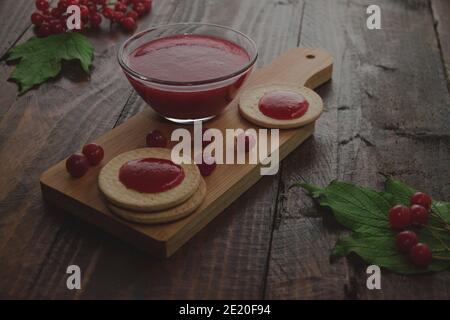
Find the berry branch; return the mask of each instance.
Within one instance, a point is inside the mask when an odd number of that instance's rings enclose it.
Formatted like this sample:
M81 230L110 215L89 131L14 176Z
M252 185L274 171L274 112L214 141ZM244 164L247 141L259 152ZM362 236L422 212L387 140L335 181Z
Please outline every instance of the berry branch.
M114 0L110 1L104 0L59 0L54 8L50 7L48 0L36 0L35 4L37 9L31 16L31 21L35 27L35 33L40 37L45 37L56 34L59 34L67 31L67 20L69 16L66 12L68 7L72 5L76 5L80 7L81 22L80 31L90 28L99 28L104 18L111 22L120 25L125 31L134 31L137 27L137 20L151 11L152 5L152 0Z

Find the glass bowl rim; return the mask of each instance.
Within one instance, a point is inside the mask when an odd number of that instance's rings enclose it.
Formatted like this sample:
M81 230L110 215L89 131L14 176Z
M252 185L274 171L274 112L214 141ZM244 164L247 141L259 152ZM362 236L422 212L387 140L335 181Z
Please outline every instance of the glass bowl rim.
M205 23L188 22L186 23L180 23L166 24L154 26L137 33L128 38L120 47L117 56L119 63L123 70L138 79L148 82L159 84L175 86L192 86L210 84L227 80L245 73L256 63L258 56L258 49L254 40L245 34L233 28L217 24ZM161 28L175 27L178 26L203 26L219 28L231 31L245 38L254 49L254 56L250 59L249 63L239 70L227 75L219 77L198 81L190 81L185 82L164 80L148 77L131 69L123 59L125 48L132 42L137 39L154 30Z

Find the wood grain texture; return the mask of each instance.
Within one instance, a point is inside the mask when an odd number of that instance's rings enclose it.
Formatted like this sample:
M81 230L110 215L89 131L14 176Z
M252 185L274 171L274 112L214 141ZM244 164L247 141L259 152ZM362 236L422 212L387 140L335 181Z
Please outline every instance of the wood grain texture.
M448 89L450 90L450 1L444 0L430 0L430 5L432 12L434 20L434 25L436 33L439 48L441 53L441 57L443 61L446 77L448 85Z
M344 260L330 266L329 253L341 230L333 223L323 219L310 199L300 189L289 189L295 181L303 180L319 185L325 185L338 176L338 129L339 121L338 114L339 102L345 77L344 72L351 73L353 68L343 59L344 45L340 29L335 27L340 25L339 19L345 19L345 5L337 6L327 1L307 1L304 7L302 28L299 37L299 45L309 47L321 47L331 51L335 61L332 82L316 90L324 99L325 111L317 122L314 136L295 151L283 162L278 204L273 232L265 297L269 299L325 299L329 298L338 299L346 298L350 282L350 272Z
M31 28L30 16L35 8L34 1L26 0L18 0L12 1L6 0L0 2L0 57L3 57L5 54L26 31L27 29Z
M284 163L282 181L287 186L295 180L304 180L323 186L336 178L378 188L382 187L382 177L379 172L390 174L420 189L430 191L434 197L448 200L450 175L448 165L450 150L448 112L450 102L433 28L432 18L427 1L379 1L382 12L382 29L376 32L365 29L365 9L371 1L307 1L304 11L304 19L300 45L322 46L335 56L335 71L332 84L321 89L328 110L318 123L314 138L291 155ZM348 270L343 259L328 265L328 254L336 239L336 224L329 222L329 213L325 212L318 216L308 216L316 210L300 189L291 189L277 201L282 204L277 213L279 223L275 226L269 267L267 298L289 297L294 298L441 298L448 299L449 272L417 277L403 277L384 271L382 275L382 290L366 290L365 264L358 259L352 259Z
M70 240L61 237L66 231L73 232L73 221L52 214L54 211L43 204L37 195L40 189L36 184L42 171L52 163L79 149L83 144L114 126L131 91L128 82L117 67L115 56L118 45L129 36L119 30L113 29L110 33L107 26L102 30L88 35L95 45L94 67L90 78L83 74L77 65L68 64L61 76L20 97L16 97L18 90L9 90L4 93L12 97L10 106L4 105L7 111L0 120L0 158L5 164L1 166L0 172L5 178L0 181L1 212L0 225L0 255L5 258L0 261L1 274L15 274L14 277L1 277L1 296L22 298L31 297L43 297L47 294L46 289L37 289L36 294L33 286L38 285L46 263L57 269L60 266L52 264L55 247L61 246L70 259L79 252L70 245L76 243L75 248L86 239L81 235L85 232L83 226ZM164 1L154 13L142 21L141 28L151 20L161 24L171 17L172 3ZM24 41L33 34L29 30L19 41ZM98 238L94 237L91 247L98 247ZM64 272L57 273L62 281L65 277ZM67 261L56 259L63 262L67 268ZM28 15L34 9L30 8ZM57 285L63 285L63 281Z
M0 1L0 59L3 59L8 51L31 26L30 18L29 16L34 9L34 2L29 0L7 1ZM16 90L16 84L6 81L9 77L11 70L7 65L0 60L0 107L0 119L2 118L14 101L16 96L14 93Z
M327 110L318 123L315 135L285 161L281 174L276 177L265 177L168 261L154 259L74 218L61 216L57 209L43 205L38 186L38 175L57 160L62 159L82 145L144 108L144 102L131 89L121 74L107 71L115 65L114 53L116 46L127 35L105 32L92 36L97 51L90 83L74 68L70 68L58 79L16 100L15 85L4 81L12 69L1 63L0 68L0 174L0 298L263 298L450 298L448 272L416 277L402 277L383 272L381 292L368 292L365 285L365 264L358 259L341 259L329 266L327 252L344 232L334 221L316 209L302 191L288 188L289 184L298 178L325 186L333 177L379 187L382 179L376 171L383 171L432 193L434 197L449 200L449 101L441 55L448 65L448 38L448 4L447 0L381 0L383 31L365 31L365 10L370 1L300 0L208 0L154 0L155 11L140 23L140 28L163 22L206 21L231 25L251 35L259 43L262 54L260 63L266 63L290 47L301 46L322 47L334 54L336 64L332 83L317 90L325 100ZM30 0L0 1L2 20L1 38L12 43L27 39L29 32L19 39L13 34L25 31L28 21L17 18L17 13L27 16L32 12ZM65 270L68 264L78 264L83 270L83 289L78 292L67 291ZM12 27L23 22L24 29Z

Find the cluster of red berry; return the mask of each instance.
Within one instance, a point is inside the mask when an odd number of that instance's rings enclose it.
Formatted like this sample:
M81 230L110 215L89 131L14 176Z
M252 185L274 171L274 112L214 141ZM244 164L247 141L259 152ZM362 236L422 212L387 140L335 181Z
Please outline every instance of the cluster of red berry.
M421 192L415 192L410 199L410 207L402 205L396 205L389 210L389 221L392 228L398 230L404 229L413 224L418 225L426 225L431 208L432 200L428 194ZM399 251L408 255L412 263L418 267L425 268L432 262L432 254L430 249L425 243L419 243L418 235L414 232L409 230L405 230L397 234L396 239L396 245Z
M79 178L85 175L91 165L94 166L98 165L102 160L104 156L104 151L102 147L96 144L92 143L84 146L82 152L83 153L76 153L70 156L66 161L66 168L70 175L75 178ZM214 158L200 153L196 158L197 165L202 176L208 176L212 174L217 165ZM161 148L166 148L168 143L167 139L161 131L157 130L152 130L146 137L146 144L148 147ZM237 137L237 139L244 139L245 151L247 152L255 146L255 141L254 137L243 134ZM202 147L204 148L212 143L211 139L205 139L205 133L210 129L206 128L203 128L202 133Z
M103 148L99 145L94 143L90 143L85 145L82 150L82 153L76 153L71 155L66 161L66 168L70 175L75 178L80 178L86 174L90 166L95 166L101 163L104 157L104 152Z
M68 14L66 12L67 8L72 5L76 5L80 7L81 23L81 31L89 26L93 28L99 27L102 21L102 16L114 23L118 23L124 29L128 31L136 30L138 18L150 12L152 7L152 0L119 0L112 6L108 5L108 0L59 0L56 7L51 8L48 0L36 0L35 4L38 11L34 12L31 16L31 21L35 27L36 34L40 37L44 37L55 34L58 34L66 31Z

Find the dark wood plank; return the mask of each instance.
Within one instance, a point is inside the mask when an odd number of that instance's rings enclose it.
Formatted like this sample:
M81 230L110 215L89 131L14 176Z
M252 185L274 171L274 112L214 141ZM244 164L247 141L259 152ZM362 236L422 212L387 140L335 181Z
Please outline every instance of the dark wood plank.
M2 197L7 200L2 203L4 215L0 218L0 243L4 244L0 249L0 295L7 297L48 298L256 298L262 297L268 250L278 183L277 178L265 178L238 202L230 208L170 260L156 260L68 216L60 216L56 209L43 207L37 187L37 177L46 167L80 147L83 143L113 126L121 113L121 122L142 107L142 101L134 95L129 98L125 111L121 110L130 90L117 67L113 52L124 37L120 33L113 35L103 34L95 37L97 55L91 80L75 84L64 77L21 98L12 106L0 125L2 150L13 148L10 154L1 153L2 160L14 162L1 170L8 178L2 185ZM232 25L253 36L260 44L262 53L260 63L268 62L287 48L296 45L302 6L302 1L281 2L272 0L222 1L155 1L155 13L140 26L169 21L206 21ZM80 266L83 271L83 290L78 292L67 291L65 268L72 263ZM13 142L28 139L32 131L36 139L14 146Z
M31 27L30 16L35 9L34 1L26 0L17 0L13 1L0 1L0 57L3 57L5 54L24 33Z
M8 51L14 44L31 26L30 17L31 13L34 9L34 1L24 0L18 0L13 2L7 1L0 1L0 59L4 57ZM15 84L6 81L10 74L11 70L4 63L0 63L0 116L0 120L12 104L16 97L16 88Z
M402 277L383 270L381 291L369 291L366 287L365 264L356 259L346 266L346 258L329 265L328 255L336 240L336 226L328 217L315 216L316 210L299 189L286 190L287 185L300 178L323 186L336 178L380 188L383 179L377 172L384 172L431 193L434 197L448 200L449 188L450 129L448 113L450 102L438 49L428 1L381 1L383 30L370 31L365 28L365 8L372 2L363 0L333 2L316 0L306 2L300 44L323 47L333 54L336 60L332 84L319 90L325 100L327 111L319 121L315 137L287 158L283 166L283 183L286 194L281 196L273 237L266 297L271 298L449 298L450 272L416 277Z
M422 190L430 192L433 197L449 201L450 182L450 128L449 117L450 97L448 92L428 1L404 1L395 3L385 2L383 11L386 29L392 30L396 37L392 38L392 33L372 33L366 29L356 34L364 40L367 54L359 81L364 84L361 105L356 109L360 115L352 121L356 126L350 127L352 134L342 137L345 142L352 140L345 145L346 152L342 154L341 163L350 169L347 178L366 184L380 187L383 179L377 172L388 173ZM383 291L368 291L365 286L365 269L356 266L355 275L357 293L361 298L404 299L450 299L450 292L448 286L450 279L450 271L428 275L408 278L383 271L382 283ZM383 54L375 53L383 45ZM379 111L385 99L389 103ZM354 139L356 132L361 138ZM344 164L352 162L352 166Z
M338 175L338 151L339 101L343 88L347 63L343 55L346 44L342 41L341 30L336 27L342 18L343 10L335 11L339 7L327 1L307 1L304 8L299 46L322 47L334 56L334 69L332 82L321 87L317 91L324 99L325 111L317 123L314 136L287 157L282 166L282 176L273 236L265 297L269 299L340 299L346 297L346 289L349 285L349 270L344 260L330 266L329 253L340 231L327 221L323 221L321 216L317 214L312 202L300 189L289 189L293 182L303 180L323 186Z
M431 0L431 5L432 13L434 18L435 28L437 34L439 47L441 52L441 57L442 57L449 89L450 91L450 1L446 0Z
M44 84L20 97L14 98L10 106L2 105L7 110L0 120L0 160L4 163L0 170L3 177L0 183L1 212L0 223L0 275L0 296L17 298L36 297L43 297L47 295L46 289L34 291L46 266L52 265L57 270L66 268L70 261L50 255L62 247L66 250L63 254L76 255L78 246L88 243L91 248L98 246L99 241L95 233L81 223L72 240L62 237L67 232L73 232L73 225L77 225L76 220L67 219L60 214L46 207L42 201L38 183L40 174L51 165L78 149L85 143L114 126L131 92L131 88L117 65L115 55L118 47L129 35L119 30L108 31L108 25L103 30L89 34L95 48L94 68L89 79L75 66L68 65L63 74L53 81ZM156 7L153 13L141 22L140 27L154 23L163 23L169 20L174 7L174 2L165 1ZM20 41L25 40L33 34L29 30ZM91 241L84 239L84 234L92 235ZM65 277L65 272L57 273L60 277Z

